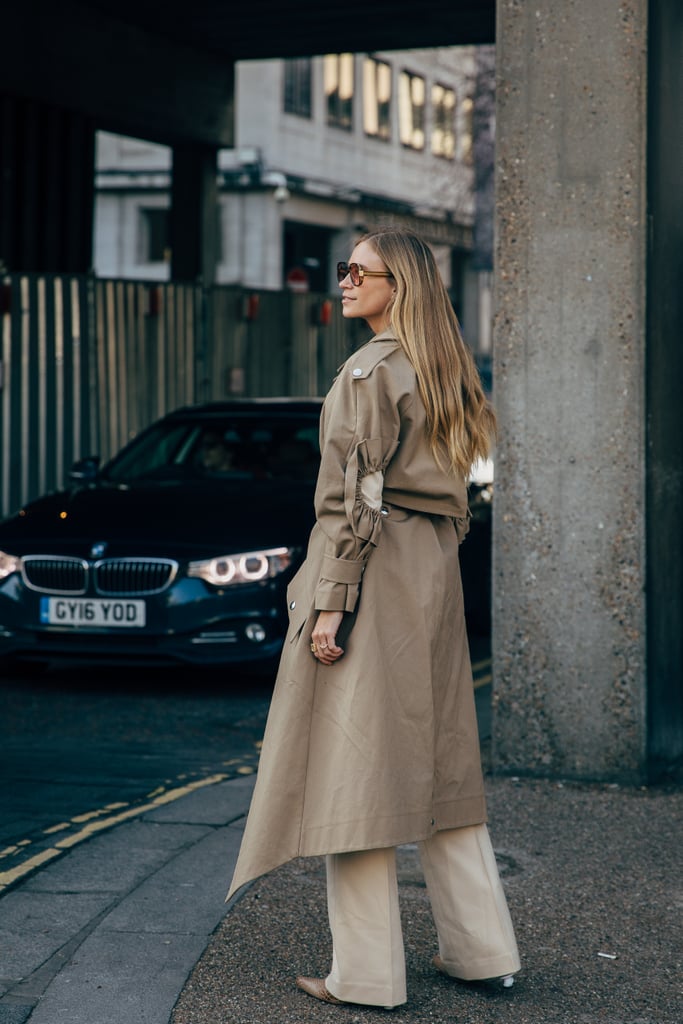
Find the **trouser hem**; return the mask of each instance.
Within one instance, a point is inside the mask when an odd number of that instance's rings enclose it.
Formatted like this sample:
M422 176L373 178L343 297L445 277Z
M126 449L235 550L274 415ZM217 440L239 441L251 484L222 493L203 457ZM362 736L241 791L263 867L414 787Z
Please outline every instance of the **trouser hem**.
M407 995L397 1001L395 993L386 988L361 984L341 983L337 980L333 980L330 974L325 980L325 984L328 991L337 998L346 1002L390 1008L405 1004L407 1000Z
M518 957L510 955L502 955L497 957L472 961L466 964L441 957L443 968L453 978L465 981L487 980L514 974L520 970L521 965Z

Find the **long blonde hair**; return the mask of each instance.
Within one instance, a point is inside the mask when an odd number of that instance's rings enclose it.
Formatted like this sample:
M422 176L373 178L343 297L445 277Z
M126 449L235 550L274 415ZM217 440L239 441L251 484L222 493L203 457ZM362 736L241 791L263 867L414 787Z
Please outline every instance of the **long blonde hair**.
M488 458L496 432L496 416L484 393L473 355L463 339L457 319L430 247L412 232L401 228L385 227L365 234L359 241L368 241L394 277L396 292L389 309L390 327L416 372L419 391L426 410L430 448L440 464L444 453L453 470L467 477L474 462L479 458Z

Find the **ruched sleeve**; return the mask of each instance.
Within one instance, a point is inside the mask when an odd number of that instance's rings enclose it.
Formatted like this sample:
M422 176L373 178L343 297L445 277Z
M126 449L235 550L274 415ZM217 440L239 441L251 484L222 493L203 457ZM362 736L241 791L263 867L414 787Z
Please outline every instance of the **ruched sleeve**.
M471 513L468 507L466 514L465 516L454 517L454 522L457 536L459 543L463 542L468 533L470 528Z
M315 609L352 612L356 608L364 568L379 540L382 528L382 494L385 470L399 445L400 421L400 398L394 391L391 372L385 363L367 369L357 367L355 371L347 364L340 373L326 401L321 425L322 443L321 465L315 497L316 519L326 535L326 547L316 594Z

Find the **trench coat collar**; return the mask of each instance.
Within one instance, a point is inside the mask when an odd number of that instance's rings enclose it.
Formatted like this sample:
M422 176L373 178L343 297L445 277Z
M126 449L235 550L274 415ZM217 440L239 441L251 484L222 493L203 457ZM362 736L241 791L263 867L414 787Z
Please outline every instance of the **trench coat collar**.
M392 331L389 328L375 335L370 339L370 343L386 341L395 341L398 345L398 341Z

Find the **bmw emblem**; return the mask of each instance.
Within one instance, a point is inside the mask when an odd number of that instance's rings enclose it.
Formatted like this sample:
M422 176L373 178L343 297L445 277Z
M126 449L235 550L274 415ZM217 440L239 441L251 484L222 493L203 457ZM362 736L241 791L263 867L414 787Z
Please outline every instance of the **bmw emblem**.
M91 546L90 553L90 557L94 559L101 558L105 554L107 547L107 542L96 542Z

